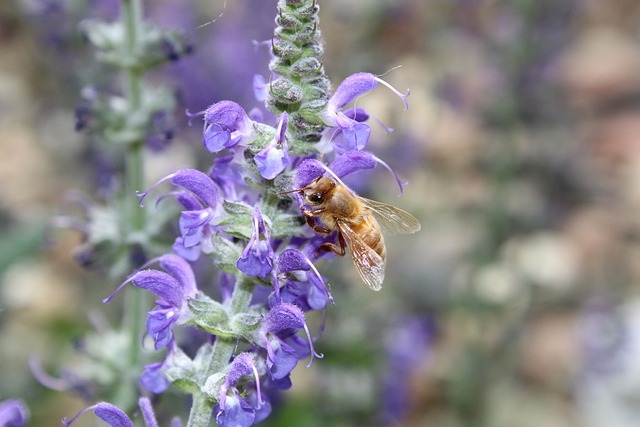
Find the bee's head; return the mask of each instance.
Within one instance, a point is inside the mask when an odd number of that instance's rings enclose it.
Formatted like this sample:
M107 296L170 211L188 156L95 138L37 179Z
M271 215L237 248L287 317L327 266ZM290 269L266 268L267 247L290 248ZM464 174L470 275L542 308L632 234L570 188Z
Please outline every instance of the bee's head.
M336 185L333 180L325 176L321 176L305 187L300 190L301 193L307 203L312 206L318 206L324 203L332 193Z

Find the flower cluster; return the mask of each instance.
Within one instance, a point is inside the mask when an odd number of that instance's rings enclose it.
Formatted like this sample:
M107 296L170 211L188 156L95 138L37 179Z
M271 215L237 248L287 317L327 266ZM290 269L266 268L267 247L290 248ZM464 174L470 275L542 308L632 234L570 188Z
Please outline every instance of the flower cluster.
M167 349L164 360L146 366L141 383L152 393L161 393L172 384L194 397L188 425L206 425L213 413L219 426L249 426L267 417L271 411L270 394L291 387L290 374L300 360L323 357L314 349L314 340L305 319L305 312L325 309L333 299L327 281L314 265L322 246L336 236L319 236L307 226L289 194L327 173L339 181L346 175L386 164L365 149L370 135L367 112L360 108L347 108L353 101L382 84L391 88L406 104L406 97L372 74L359 72L346 78L331 95L319 56L322 52L316 1L279 1L277 26L273 40L270 84L257 76L255 90L276 119L269 120L265 111L247 111L236 102L226 100L215 103L199 114L190 114L192 119L203 118L203 147L214 155L210 170L182 169L168 175L139 195L140 205L169 182L173 188L158 198L158 203L173 198L180 206L179 233L173 244L174 253L152 259L135 272L104 302L112 301L116 292L129 283L156 296L156 306L147 313L146 333L153 341L156 350ZM220 302L207 294L189 263L207 256L219 271ZM194 326L208 333L193 358L181 348L179 327ZM131 425L127 417L109 404L98 404L90 409L113 426ZM141 401L142 414L148 414L148 401ZM401 189L403 183L393 174Z

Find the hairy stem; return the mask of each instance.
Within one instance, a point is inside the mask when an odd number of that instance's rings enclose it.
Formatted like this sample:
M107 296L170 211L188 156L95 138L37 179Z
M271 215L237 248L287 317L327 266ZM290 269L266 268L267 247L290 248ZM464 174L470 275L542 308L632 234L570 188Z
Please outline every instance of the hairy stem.
M131 408L135 407L137 399L136 384L141 355L141 339L144 333L144 316L146 297L137 289L131 287L126 290L125 303L122 328L129 333L128 358L128 365L131 369L123 373L123 380L121 386L117 393L117 399L122 407ZM141 191L144 187L144 145L142 140L129 141L126 150L125 157L125 181L123 202L128 216L129 232L131 236L137 236L143 232L145 224L145 211L141 209L135 196L135 191ZM121 17L125 31L125 44L124 48L127 56L133 60L139 47L140 34L142 21L142 0L121 0ZM124 84L124 92L133 113L142 107L142 77L141 72L131 60L132 65L123 70Z
M228 338L216 337L212 354L208 364L208 368L205 375L205 378L215 373L222 372L228 365L236 346L236 339ZM239 277L230 300L227 302L229 310L229 315L232 317L237 314L246 311L250 303L255 284L247 277ZM197 393L193 395L193 401L187 425L187 427L205 427L209 425L213 413L213 409L215 402L209 399L202 393Z

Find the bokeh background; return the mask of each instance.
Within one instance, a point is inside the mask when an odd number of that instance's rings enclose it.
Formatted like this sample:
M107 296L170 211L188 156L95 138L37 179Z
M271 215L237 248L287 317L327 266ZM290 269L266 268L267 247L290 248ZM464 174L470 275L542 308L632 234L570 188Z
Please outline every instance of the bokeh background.
M353 72L366 71L380 75L401 90L411 88L408 112L391 92L382 87L358 101L375 119L395 129L391 134L374 121L370 149L410 182L401 199L389 174L378 169L352 182L365 195L407 209L420 219L423 230L416 235L387 237L389 257L385 288L376 294L360 284L348 259L318 266L330 279L336 304L327 309L325 331L316 346L326 356L308 369L298 365L293 375L293 389L285 393L265 426L353 426L630 427L640 425L640 5L634 0L321 0L321 27L326 43L324 65L334 85ZM119 283L77 264L79 236L71 231L47 232L47 222L61 211L65 192L75 188L97 197L113 177L114 159L103 159L82 133L74 132L75 112L83 86L114 84L113 71L96 62L77 28L82 19L117 17L116 0L3 0L0 5L0 398L21 397L29 404L32 426L51 426L88 405L79 396L48 390L34 379L27 360L35 355L52 377L64 376L67 366L83 367L76 357L84 334L119 317L118 307L99 303ZM257 43L271 38L276 0L147 1L148 19L185 32L193 40L194 53L152 75L151 84L173 87L180 96L171 145L148 155L148 182L184 166L206 166L211 159L200 143L199 126L189 127L182 110L198 111L221 99L234 99L249 109L257 105L250 84L255 73L267 74L268 51ZM74 425L98 425L88 415ZM160 399L180 401L177 392ZM186 403L173 406L185 412Z

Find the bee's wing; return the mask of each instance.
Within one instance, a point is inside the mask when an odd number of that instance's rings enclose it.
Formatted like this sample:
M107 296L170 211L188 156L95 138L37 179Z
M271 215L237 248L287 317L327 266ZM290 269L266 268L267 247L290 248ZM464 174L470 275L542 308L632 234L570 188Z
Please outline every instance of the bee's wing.
M337 221L338 226L350 252L353 262L359 274L364 282L374 291L379 291L382 287L385 274L385 260L362 240L347 224L342 221Z
M375 216L381 226L386 232L396 234L411 234L420 230L421 226L418 220L411 214L399 208L384 203L361 197L359 199Z

